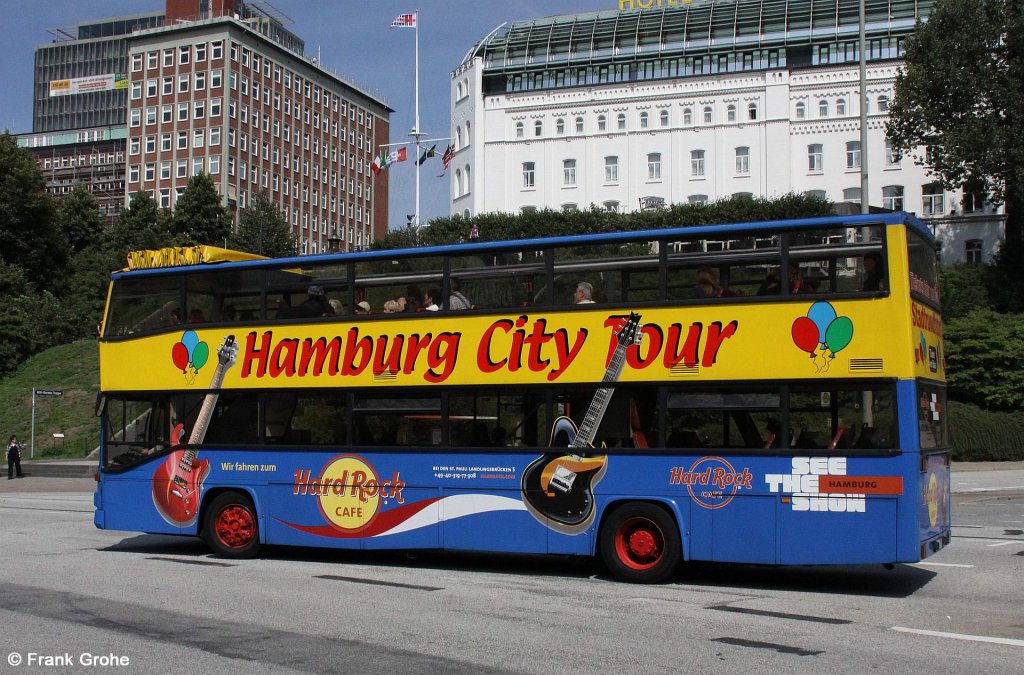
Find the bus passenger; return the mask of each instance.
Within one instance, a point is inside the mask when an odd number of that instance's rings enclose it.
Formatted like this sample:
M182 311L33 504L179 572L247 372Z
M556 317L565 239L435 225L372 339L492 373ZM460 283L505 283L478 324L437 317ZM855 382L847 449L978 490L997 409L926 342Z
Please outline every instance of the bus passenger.
M460 286L457 278L450 278L450 294L446 309L453 310L466 310L472 307L470 301L460 291Z
M884 279L884 263L881 254L877 252L870 252L864 255L863 263L864 271L864 277L861 290L866 291L887 291Z
M323 287L318 285L312 285L308 287L307 298L299 307L299 315L304 318L311 318L334 315L334 310L326 299Z
M414 285L407 286L407 292L405 296L405 306L403 310L405 312L415 312L422 311L422 305L423 293L418 286Z
M436 303L436 298L440 297L440 291L436 288L430 288L424 293L423 300L423 307L425 311L439 311L439 307Z
M363 314L363 315L371 313L371 306L366 300L356 303L356 307L355 312L358 315Z
M575 304L593 304L593 286L589 282L583 281L577 285L574 296Z
M340 316L345 314L345 306L339 299L333 298L328 300L328 303L331 307L333 311L334 315Z
M383 313L398 313L400 310L400 306L398 301L394 300L386 300L383 306Z
M197 323L205 323L205 317L203 313L200 309L192 309L189 313L188 323L192 324Z
M699 299L721 297L724 293L724 288L719 283L714 271L709 267L703 267L697 270L697 280L692 292L692 298Z

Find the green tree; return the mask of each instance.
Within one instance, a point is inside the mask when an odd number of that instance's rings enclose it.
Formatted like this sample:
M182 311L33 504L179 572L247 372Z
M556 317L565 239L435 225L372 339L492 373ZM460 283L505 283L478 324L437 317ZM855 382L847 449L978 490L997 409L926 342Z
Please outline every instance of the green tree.
M9 134L0 134L0 257L7 262L21 266L27 278L42 288L58 287L67 259L67 245L56 225L54 201L47 191L44 177L33 154L17 146L16 140Z
M229 236L229 248L271 257L283 257L296 255L296 240L289 225L276 205L265 195L261 193L255 197L250 206L242 210L239 216L238 231Z
M1024 371L1020 367L1020 356L1024 351L1024 314L1001 314L988 310L978 310L964 317L950 321L943 327L948 369L948 384L951 397L992 410L1024 410Z
M205 173L199 173L191 178L188 185L176 203L172 218L175 243L179 245L207 245L222 246L232 230L232 216L229 210L221 204L221 198L210 175Z
M59 201L57 223L67 239L72 255L92 245L99 244L104 234L105 225L103 217L100 213L98 201L84 185L79 183L74 186L73 191Z
M1024 278L1020 268L1024 261L1024 68L1024 4L1018 0L937 0L927 22L919 25L906 42L906 66L897 77L887 130L894 151L904 155L924 146L928 156L915 159L931 166L935 175L947 189L956 189L966 184L983 185L994 204L1005 203L1008 216L1002 260L1019 284Z
M132 195L128 208L121 211L115 224L110 230L104 242L104 248L111 250L123 263L125 254L130 251L148 249L155 249L173 245L167 212L159 210L153 198L146 191L139 191Z

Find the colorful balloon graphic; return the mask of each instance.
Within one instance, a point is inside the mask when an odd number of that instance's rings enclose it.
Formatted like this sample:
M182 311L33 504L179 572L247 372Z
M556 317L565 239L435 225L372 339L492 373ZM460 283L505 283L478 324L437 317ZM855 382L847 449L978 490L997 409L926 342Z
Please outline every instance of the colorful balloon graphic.
M818 331L818 343L827 343L826 334L830 324L837 318L837 313L830 303L824 301L814 302L808 311L807 316L815 325Z
M825 342L827 349L832 352L832 358L838 352L845 348L852 340L854 329L852 320L845 316L835 318L827 328Z
M186 379L190 382L197 372L205 365L209 358L209 347L207 343L200 340L194 330L187 330L182 335L179 341L172 346L172 363L186 375Z
M818 372L828 371L828 361L834 359L836 353L844 349L851 343L854 332L853 322L849 317L837 315L835 308L828 301L820 301L811 304L806 316L798 317L792 324L791 333L794 344L803 351L808 352L813 360L816 356L815 351L820 349L821 363L815 362Z
M798 317L793 323L791 330L793 340L797 347L804 351L808 352L811 358L814 358L819 342L818 335L818 329L813 320L805 316L803 317Z

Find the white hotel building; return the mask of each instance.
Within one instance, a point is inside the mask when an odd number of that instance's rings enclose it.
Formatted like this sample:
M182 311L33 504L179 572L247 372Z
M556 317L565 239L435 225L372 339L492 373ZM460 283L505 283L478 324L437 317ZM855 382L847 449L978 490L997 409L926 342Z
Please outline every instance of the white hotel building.
M773 197L791 192L819 194L836 202L861 202L860 100L857 0L696 0L660 8L556 16L499 27L475 45L452 75L452 134L456 150L452 165L451 214L467 216L489 212L517 213L534 209L589 209L592 205L621 212L636 210L643 204L711 201L736 194ZM945 262L987 262L997 249L1005 218L978 193L944 191L911 156L895 162L885 139L885 123L905 40L918 19L926 19L934 0L866 0L869 203L873 206L911 211L928 220L940 239Z

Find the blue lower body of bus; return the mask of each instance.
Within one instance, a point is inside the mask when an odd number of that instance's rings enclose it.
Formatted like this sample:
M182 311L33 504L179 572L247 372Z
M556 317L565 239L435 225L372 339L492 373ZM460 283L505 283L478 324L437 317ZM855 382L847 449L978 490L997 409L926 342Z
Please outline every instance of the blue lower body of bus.
M104 529L201 536L218 541L229 554L234 546L267 544L362 549L436 549L610 556L641 578L664 557L676 559L768 564L854 564L916 562L948 544L950 529L949 452L863 457L810 452L805 455L645 454L568 455L564 450L541 454L501 451L441 455L428 452L349 452L200 450L183 473L181 451L155 457L119 473L102 472L95 497L95 526Z

